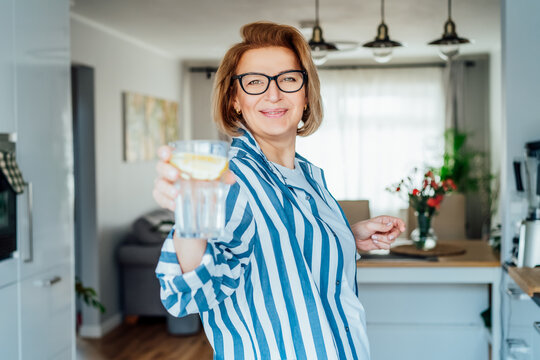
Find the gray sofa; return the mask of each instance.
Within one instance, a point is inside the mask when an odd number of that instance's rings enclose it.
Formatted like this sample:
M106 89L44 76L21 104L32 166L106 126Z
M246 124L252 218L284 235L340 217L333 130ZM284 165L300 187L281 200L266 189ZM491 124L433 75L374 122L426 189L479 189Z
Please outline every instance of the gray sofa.
M159 294L160 290L159 282L156 277L154 272L160 255L161 247L165 238L172 228L174 220L174 213L168 210L158 209L145 214L134 221L129 233L118 248L117 257L121 272L122 302L125 316L166 316L168 329L171 334L180 335L189 335L199 332L201 328L200 318L198 314L194 314L179 318L174 317L168 313L161 303Z

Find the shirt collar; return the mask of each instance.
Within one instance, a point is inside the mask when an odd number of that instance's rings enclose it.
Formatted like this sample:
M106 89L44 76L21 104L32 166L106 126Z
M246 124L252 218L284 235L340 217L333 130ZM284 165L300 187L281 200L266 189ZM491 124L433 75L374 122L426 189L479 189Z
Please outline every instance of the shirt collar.
M234 149L243 150L258 162L264 165L268 169L278 176L283 183L287 184L285 176L281 172L273 163L269 161L257 142L249 130L245 128L240 128L241 135L234 137L231 146ZM315 169L320 171L320 169L316 167L296 152L295 157L303 172L307 167L312 171Z

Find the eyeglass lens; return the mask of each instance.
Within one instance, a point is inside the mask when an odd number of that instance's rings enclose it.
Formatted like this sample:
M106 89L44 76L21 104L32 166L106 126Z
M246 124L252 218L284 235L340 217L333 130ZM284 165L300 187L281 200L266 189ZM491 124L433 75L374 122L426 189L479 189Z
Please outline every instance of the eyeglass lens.
M260 94L265 92L269 86L269 79L267 76L260 74L247 74L242 77L242 88L249 94ZM277 77L276 82L279 89L284 92L295 92L300 90L303 85L304 79L302 72L288 72L281 74Z

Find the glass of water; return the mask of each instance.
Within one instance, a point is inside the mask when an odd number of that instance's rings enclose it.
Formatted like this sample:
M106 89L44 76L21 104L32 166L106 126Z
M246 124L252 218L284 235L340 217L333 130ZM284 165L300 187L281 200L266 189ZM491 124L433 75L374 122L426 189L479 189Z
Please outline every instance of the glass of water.
M219 180L228 167L228 154L229 144L223 141L201 140L192 140L190 141L177 141L169 144L173 149L170 163L180 170L180 177L175 185L178 190L178 195L176 199L175 220L175 231L180 238L213 238L221 235L225 224L225 196L228 185Z

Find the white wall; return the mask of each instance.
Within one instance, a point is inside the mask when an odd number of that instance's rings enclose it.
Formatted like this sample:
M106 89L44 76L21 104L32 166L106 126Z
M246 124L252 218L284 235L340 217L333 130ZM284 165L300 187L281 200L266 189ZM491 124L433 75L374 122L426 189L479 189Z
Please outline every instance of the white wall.
M501 88L502 84L501 71L501 51L498 49L490 53L490 85L489 87L490 107L489 111L490 115L490 159L491 163L490 166L491 172L497 179L494 185L495 190L500 187L502 156L502 108L501 103L502 99ZM501 223L500 214L498 210L492 219L492 227ZM500 202L500 197L496 200Z
M538 17L540 10L540 2L536 0L503 0L501 12L502 26L502 49L501 54L502 76L502 129L501 202L500 206L503 229L502 260L508 260L513 237L517 230L517 221L523 218L527 210L522 201L523 197L517 193L512 169L512 163L514 159L523 156L525 142L540 140L540 113L538 109L540 89L540 69L537 62L540 57L540 31Z
M140 93L170 100L179 101L181 97L181 68L179 60L139 42L77 16L71 15L71 48L72 62L84 64L93 67L95 71L95 113L97 217L98 235L95 244L95 253L82 255L96 258L99 265L81 269L84 273L90 271L95 273L85 275L84 279L91 279L92 283L84 284L96 288L107 310L104 316L86 316L82 330L86 329L88 335L99 336L104 327L109 328L120 319L119 276L115 258L116 247L133 220L144 212L157 207L151 195L155 173L155 161L129 163L123 162L122 92L127 91ZM178 112L182 112L182 103Z

